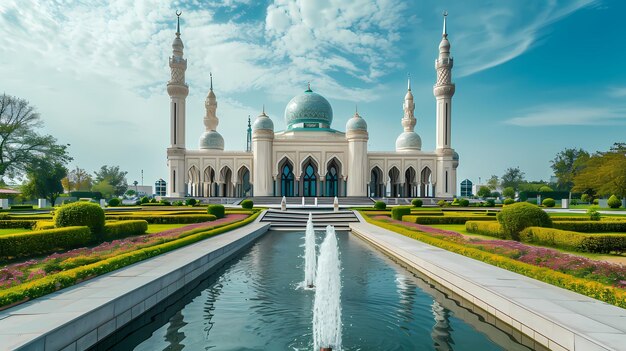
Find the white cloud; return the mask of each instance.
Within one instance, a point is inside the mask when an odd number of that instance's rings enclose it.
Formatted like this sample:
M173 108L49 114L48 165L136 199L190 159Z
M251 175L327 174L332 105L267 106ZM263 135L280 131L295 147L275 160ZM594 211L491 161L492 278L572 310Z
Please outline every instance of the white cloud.
M609 90L609 96L618 98L622 97L626 97L626 87L614 87Z
M554 105L546 106L542 106L528 111L518 116L505 120L504 123L524 127L559 126L593 126L622 125L626 125L626 108L603 107L587 106L574 106L570 104L560 103L555 103Z

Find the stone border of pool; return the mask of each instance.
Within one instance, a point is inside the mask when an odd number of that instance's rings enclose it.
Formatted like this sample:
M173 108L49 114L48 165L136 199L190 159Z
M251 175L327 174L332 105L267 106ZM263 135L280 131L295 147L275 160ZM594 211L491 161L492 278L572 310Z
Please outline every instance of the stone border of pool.
M626 310L567 290L454 253L432 246L365 222L359 213L356 214L363 222L350 224L351 232L409 267L417 270L510 326L551 350L626 350Z
M48 295L0 312L0 350L83 350L92 346L109 335L199 277L204 273L226 262L269 230L270 224L257 221L224 234L154 257Z

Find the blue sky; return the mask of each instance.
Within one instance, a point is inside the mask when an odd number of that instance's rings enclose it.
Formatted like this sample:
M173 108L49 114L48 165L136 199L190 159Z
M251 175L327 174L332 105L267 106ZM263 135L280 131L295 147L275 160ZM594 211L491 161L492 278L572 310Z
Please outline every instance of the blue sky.
M139 180L143 168L145 185L167 175L165 151L169 143L169 100L164 86L170 75L167 63L175 30L175 10L182 9L181 31L188 63L187 148L195 148L203 129L204 101L209 87L209 72L213 72L220 122L218 129L230 150L243 150L247 115L257 116L263 104L278 129L284 128L283 111L290 98L304 90L309 80L314 90L328 98L334 108L334 128L343 130L356 105L370 127L369 150L391 151L401 130L402 101L406 88L406 75L411 74L418 121L416 130L423 139L423 150L433 150L435 141L434 61L440 39L443 9L449 11L448 30L455 63L453 79L457 86L452 115L452 142L460 157L458 180L501 175L507 167L519 166L530 180L550 178L549 161L564 147L580 147L590 151L605 150L614 142L626 140L626 26L622 26L626 3L617 0L451 1L354 0L253 1L249 0L203 1L110 0L105 6L99 1L67 1L3 0L0 4L0 91L27 99L38 108L45 123L44 132L54 134L61 143L70 143L73 164L91 171L104 164L119 165L129 172L128 181Z

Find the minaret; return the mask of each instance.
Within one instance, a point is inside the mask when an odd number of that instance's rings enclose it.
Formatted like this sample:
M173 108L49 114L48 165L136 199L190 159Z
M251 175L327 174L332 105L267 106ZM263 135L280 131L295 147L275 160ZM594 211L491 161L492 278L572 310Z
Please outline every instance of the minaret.
M421 139L417 133L414 130L417 121L414 115L415 106L411 87L410 76L407 81L407 92L404 99L403 108L403 117L401 122L403 127L403 133L400 134L396 140L396 152L419 152L421 149Z
M349 119L346 125L346 138L348 142L348 156L347 183L346 196L369 196L367 189L369 172L368 173L367 144L369 138L367 128L367 124L363 118L359 115L358 110L355 109L355 113L353 117Z
M172 45L173 53L169 60L169 64L171 71L171 78L167 84L167 91L170 97L170 109L171 131L170 146L167 153L169 173L169 185L167 195L173 197L184 197L186 193L185 184L185 178L186 174L185 165L185 113L186 100L189 90L185 80L185 73L187 66L187 61L183 56L183 50L184 46L180 36L180 18L181 12L177 12L177 27L176 36Z
M446 18L448 12L444 12L443 28L442 39L439 45L439 54L438 58L435 62L435 66L437 73L437 80L433 90L437 101L436 110L437 119L436 126L437 133L436 140L436 149L451 149L451 101L455 91L455 86L451 79L451 73L453 66L453 60L450 54L450 44L448 40Z
M436 148L435 152L437 156L436 175L434 184L436 197L449 198L456 196L456 169L458 165L458 155L451 146L451 101L455 91L455 86L451 78L451 73L453 66L453 60L450 54L450 44L448 40L447 27L447 12L443 13L443 30L442 37L439 47L439 56L435 62L435 66L437 74L437 80L433 89L436 100Z
M275 191L274 187L273 172L273 154L274 126L272 121L265 112L264 106L263 111L256 119L252 127L252 132L253 170L253 186L254 196L274 196Z
M201 136L199 142L199 148L201 149L224 150L224 139L216 130L219 123L219 120L216 114L217 104L216 96L213 90L213 86L212 73L210 73L210 89L205 102L205 106L206 112L203 120L205 127L205 131Z
M247 142L246 143L246 152L251 152L252 142L252 132L250 114L248 117L248 118L247 139L246 137Z

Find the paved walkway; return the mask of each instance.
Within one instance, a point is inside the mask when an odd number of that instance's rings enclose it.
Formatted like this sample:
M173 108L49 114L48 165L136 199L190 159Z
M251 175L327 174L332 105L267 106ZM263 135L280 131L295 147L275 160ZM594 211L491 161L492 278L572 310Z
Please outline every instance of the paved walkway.
M413 268L418 270L518 330L553 350L626 350L626 310L573 292L520 275L449 251L434 247L363 221L362 223L350 223L352 232Z
M257 221L240 228L140 262L62 290L0 312L0 350L83 350L93 345L203 274L227 260L243 247L267 231L269 224L261 223Z

